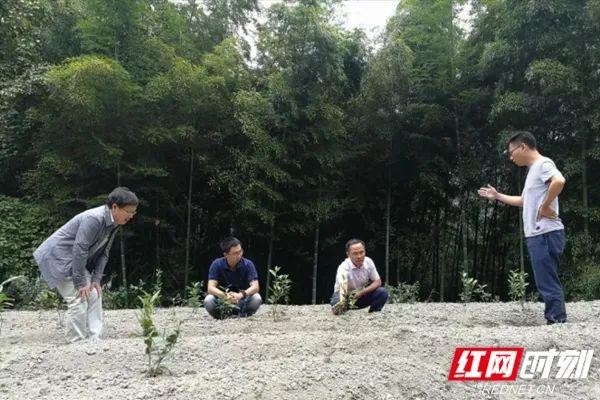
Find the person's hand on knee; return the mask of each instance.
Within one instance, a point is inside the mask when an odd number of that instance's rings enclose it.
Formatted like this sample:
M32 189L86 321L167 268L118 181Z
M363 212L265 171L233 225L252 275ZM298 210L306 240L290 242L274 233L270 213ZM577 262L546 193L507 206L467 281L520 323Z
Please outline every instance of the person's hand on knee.
M78 289L77 297L80 298L85 301L88 301L90 293L90 287L86 286Z
M100 297L102 293L102 288L100 284L101 283L95 282L94 281L91 285L91 289L93 290L94 288L96 291L98 296Z

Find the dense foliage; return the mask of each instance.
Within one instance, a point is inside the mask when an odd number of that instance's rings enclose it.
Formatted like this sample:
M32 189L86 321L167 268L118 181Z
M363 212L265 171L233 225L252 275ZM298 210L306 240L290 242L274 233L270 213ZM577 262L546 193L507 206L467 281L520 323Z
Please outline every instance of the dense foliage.
M567 227L568 247L561 273L570 299L600 298L599 189L594 184L600 162L600 2L596 0L471 0L471 27L466 33L456 16L464 0L402 0L381 37L374 44L361 30L347 31L335 22L335 0L281 1L262 9L256 0L2 0L0 7L0 282L11 275L35 276L30 253L47 235L76 213L100 203L113 186L124 185L135 190L142 202L135 220L115 242L109 267L114 289L150 279L157 268L162 269L166 297L185 296L185 288L206 278L211 259L220 255L216 242L232 232L244 242L245 255L257 262L263 293L272 265L283 265L294 283L290 299L295 303L325 302L332 290L336 267L344 256L343 243L351 237L362 237L386 284L419 283L420 299L458 301L463 273L483 284L492 296L508 299L508 273L522 268L533 276L523 247L518 210L476 198L476 189L488 182L504 192L519 193L525 173L509 163L503 152L508 131L527 128L537 136L542 153L554 159L569 181L561 199L561 215ZM256 43L246 41L246 29L256 32Z

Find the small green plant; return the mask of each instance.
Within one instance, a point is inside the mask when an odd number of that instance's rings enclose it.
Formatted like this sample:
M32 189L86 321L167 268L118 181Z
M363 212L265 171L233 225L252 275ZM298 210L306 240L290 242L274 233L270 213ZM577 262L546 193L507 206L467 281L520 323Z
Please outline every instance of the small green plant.
M112 273L108 281L102 286L102 300L103 308L112 310L117 309L126 309L133 305L137 299L137 296L141 295L141 291L132 296L131 290L128 290L127 286L119 286L113 282L118 282L116 273ZM131 285L128 287L132 288L135 286Z
M56 289L50 289L45 285L37 295L33 303L33 307L37 310L55 310L58 317L57 321L59 326L62 327L63 325L63 316L65 305L61 297Z
M150 279L145 282L140 278L137 284L130 283L127 287L112 284L116 280L116 275L112 275L109 281L103 287L102 300L104 309L130 309L139 307L139 298L148 292L154 293L158 291L163 292L163 283L162 270L157 268L154 273L154 279ZM172 304L179 305L177 297L168 299ZM161 305L162 297L160 295L156 302L156 306Z
M356 295L365 287L361 287L355 289L350 292L346 300L347 300L347 306L348 310L356 309L357 308L356 304L357 300Z
M10 302L14 299L8 297L5 293L1 292L0 293L0 312L4 311L7 308L12 307L13 304Z
M414 303L418 301L418 299L420 288L420 283L416 282L412 285L407 283L401 282L395 286L389 285L385 285L388 292L388 301L390 304L407 303Z
M185 304L185 300L184 299L178 291L174 296L169 297L169 304L173 306L174 307L179 307Z
M148 289L148 285L146 284L140 279L137 285L130 284L128 288L123 286L113 287L111 279L103 288L102 297L103 307L106 309L121 309L136 308L136 305L139 300L139 296L142 296Z
M115 289L107 284L103 286L102 297L103 308L110 310L119 309L124 309L128 307L129 303L128 299L129 293L126 287L119 287Z
M290 279L288 274L280 274L282 268L276 265L273 269L269 269L269 272L272 276L271 285L268 290L270 294L268 301L272 306L271 311L274 322L283 317L284 313L278 308L281 301L287 304L289 300L289 294L292 282Z
M219 289L225 293L225 298L217 298L216 305L216 311L217 315L221 318L226 318L231 316L235 314L238 309L237 305L227 300L229 296L230 289L219 286Z
M154 308L160 296L160 291L156 291L151 294L145 292L139 299L142 305L141 312L137 315L142 331L148 363L148 367L146 371L146 376L156 376L168 369L161 364L174 348L180 336L180 328L181 322L179 322L174 332L167 336L164 331L162 335L159 334L153 321Z
M529 294L527 297L527 301L531 303L535 303L539 301L540 297L539 298L539 293L536 291L534 291L530 293Z
M526 281L528 274L524 272L514 270L510 270L508 278L509 288L509 296L512 301L519 301L522 308L524 307L524 301L528 284Z
M36 310L38 309L43 305L38 303L43 299L40 297L40 293L50 290L44 280L40 278L28 278L23 276L19 279L14 281L4 289L7 296L13 298L12 302L15 308L18 308L32 310Z
M186 305L195 309L201 307L202 303L201 298L204 297L204 292L202 288L203 286L203 281L198 282L194 282L186 288Z
M34 301L34 305L36 309L41 310L49 310L60 309L63 304L61 297L55 289L44 288L39 292Z
M4 292L4 285L16 280L22 278L22 276L16 276L8 279L1 283L0 284L0 334L2 329L3 319L2 312L7 308L14 306L12 303L13 299L7 296Z
M489 301L491 298L491 294L486 292L484 288L488 285L482 284L484 285L479 284L477 279L472 278L468 276L466 272L463 272L461 276L462 290L460 294L460 298L463 303L471 302L478 299L481 301Z

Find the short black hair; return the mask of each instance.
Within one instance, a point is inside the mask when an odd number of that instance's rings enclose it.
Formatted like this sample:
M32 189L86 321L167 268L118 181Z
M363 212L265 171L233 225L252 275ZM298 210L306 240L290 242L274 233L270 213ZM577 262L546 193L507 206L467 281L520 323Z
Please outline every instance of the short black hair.
M234 237L227 237L221 241L219 245L220 245L221 250L225 253L229 253L229 252L231 248L236 246L241 245L241 241L238 239Z
M366 247L365 242L359 239L355 238L354 238L347 241L345 247L346 253L348 253L351 246L357 244L362 244L365 249L366 249Z
M106 201L106 205L110 207L115 204L120 208L127 206L136 206L140 203L137 197L129 188L125 187L117 187L109 194Z
M515 131L511 136L508 141L507 145L511 143L518 145L523 144L527 145L530 149L535 150L537 147L536 140L532 133L528 131Z

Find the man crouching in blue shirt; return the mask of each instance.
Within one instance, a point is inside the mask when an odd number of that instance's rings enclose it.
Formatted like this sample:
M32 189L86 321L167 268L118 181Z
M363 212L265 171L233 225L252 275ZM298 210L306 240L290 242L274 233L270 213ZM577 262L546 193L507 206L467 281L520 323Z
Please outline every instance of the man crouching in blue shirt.
M259 293L259 285L257 271L252 261L242 257L243 253L241 242L236 237L228 237L219 244L224 256L213 261L209 269L207 295L204 301L204 307L212 317L220 319L235 315L242 317L253 315L261 305L262 299Z

